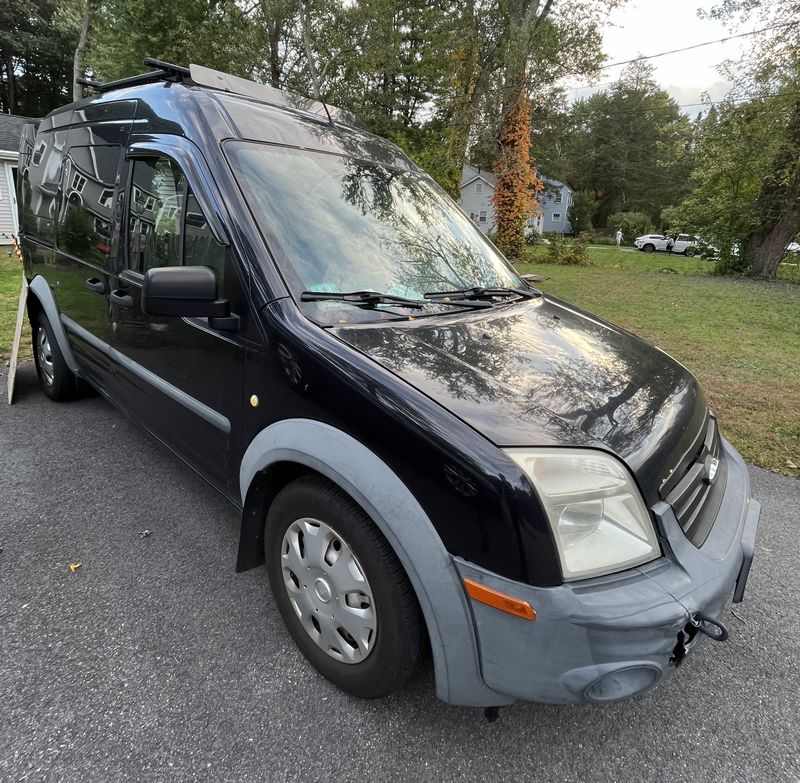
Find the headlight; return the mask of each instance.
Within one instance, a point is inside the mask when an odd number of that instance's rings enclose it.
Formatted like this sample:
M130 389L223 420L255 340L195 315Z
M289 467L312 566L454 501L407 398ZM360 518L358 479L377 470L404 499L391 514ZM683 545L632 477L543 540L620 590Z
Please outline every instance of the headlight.
M558 548L564 580L572 580L607 574L647 562L661 555L653 524L639 492L628 471L620 461L600 451L587 449L513 448L505 450L531 480L546 511Z

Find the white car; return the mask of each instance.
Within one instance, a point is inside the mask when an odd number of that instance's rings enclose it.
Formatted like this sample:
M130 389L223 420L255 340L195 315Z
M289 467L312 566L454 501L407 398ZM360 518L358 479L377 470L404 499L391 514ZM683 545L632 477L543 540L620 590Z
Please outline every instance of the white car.
M673 254L682 254L690 257L696 254L699 240L694 236L687 234L681 234L671 237L671 235L649 234L635 238L634 244L638 249L644 252L667 251L670 238L674 239L674 244L672 250Z

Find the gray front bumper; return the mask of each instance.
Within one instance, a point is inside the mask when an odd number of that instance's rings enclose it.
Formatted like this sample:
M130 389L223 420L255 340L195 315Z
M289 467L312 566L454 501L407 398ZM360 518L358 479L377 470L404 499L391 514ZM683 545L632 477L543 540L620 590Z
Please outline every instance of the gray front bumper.
M513 616L472 600L471 604L480 653L482 676L488 688L516 699L556 703L572 703L623 698L645 691L673 673L676 667L670 662L678 637L695 611L717 618L738 581L743 592L755 541L761 506L750 498L750 481L744 462L729 443L722 441L728 470L727 484L717 518L703 546L697 549L685 536L667 503L659 503L655 508L669 552L656 561L620 574L546 588L534 587L503 578L457 558L453 559L462 579L468 577L497 590L529 602L538 614L533 622ZM695 646L704 635L698 634L689 647Z

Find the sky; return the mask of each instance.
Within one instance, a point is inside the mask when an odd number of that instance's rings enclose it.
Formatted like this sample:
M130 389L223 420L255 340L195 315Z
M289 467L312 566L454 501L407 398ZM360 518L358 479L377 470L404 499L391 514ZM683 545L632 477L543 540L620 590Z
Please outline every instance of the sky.
M753 27L731 31L718 21L698 18L697 10L719 4L701 0L630 0L611 14L604 35L604 47L609 63L632 59L641 54L648 55L723 38L728 35L746 32ZM736 59L748 45L750 38L742 38L652 59L648 61L655 67L655 78L680 105L700 102L701 93L708 92L713 100L722 99L731 86L717 70L717 65L726 59ZM609 83L618 77L624 66L605 69L597 84ZM571 100L588 95L604 87L570 90L567 95ZM684 110L688 115L696 114L700 107L687 106ZM568 86L577 86L581 82L573 80Z

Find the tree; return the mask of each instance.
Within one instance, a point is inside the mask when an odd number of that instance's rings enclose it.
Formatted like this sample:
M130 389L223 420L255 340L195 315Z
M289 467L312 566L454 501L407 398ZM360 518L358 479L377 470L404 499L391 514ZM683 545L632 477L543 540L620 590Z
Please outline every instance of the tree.
M765 174L776 151L785 118L773 101L750 101L743 103L728 100L714 107L699 124L696 154L696 166L691 178L691 192L678 207L663 212L667 223L698 233L706 243L714 247L718 272L746 271L748 267L741 253L757 219L755 208Z
M246 77L252 74L262 51L261 29L235 0L184 0L180 3L169 3L162 0L108 0L99 6L93 33L89 43L87 60L95 77L102 81L116 79L142 72L145 68L143 61L147 56L183 65L198 63Z
M740 66L736 81L739 94L755 99L755 106L767 106L778 113L780 125L773 125L771 116L763 115L762 121L774 130L770 145L771 155L764 168L757 197L754 201L748 231L742 245L742 265L752 274L760 276L774 276L783 257L785 247L800 231L800 41L797 36L797 27L800 23L800 0L786 0L780 3L763 3L758 0L725 0L710 13L736 27L752 20L762 31Z
M502 150L495 164L496 185L492 196L498 247L511 258L517 258L521 255L524 243L524 227L526 220L537 203L536 194L543 186L530 164L529 156L530 136L530 101L523 91L518 91L516 97L516 104L507 114L501 127L499 142Z
M0 69L1 86L0 93L0 110L35 117L41 116L69 100L71 77L71 61L76 39L75 30L61 23L56 2L49 0L5 0L0 6L0 54L2 58Z
M664 207L675 204L688 192L690 175L693 164L693 126L674 101L653 79L651 66L641 60L625 68L620 79L609 90L576 102L570 111L566 148L560 155L561 176L576 188L593 193L597 203L594 224L605 228L610 214L622 211L646 213L656 224Z
M597 203L593 194L587 191L578 191L573 194L573 201L568 210L569 218L574 234L579 234L583 232L590 231L592 227L592 217L596 209Z

